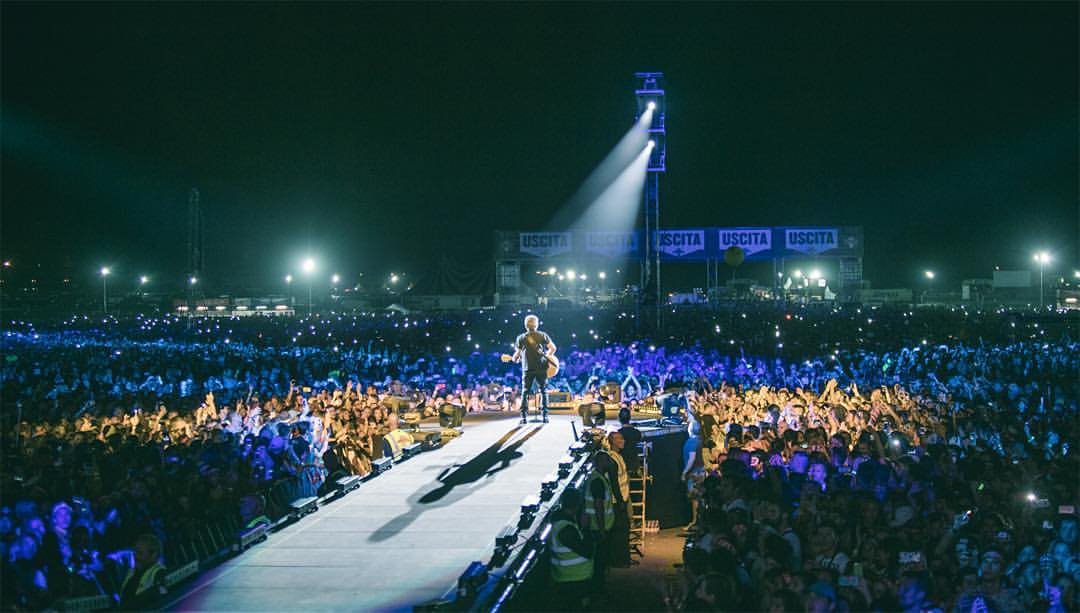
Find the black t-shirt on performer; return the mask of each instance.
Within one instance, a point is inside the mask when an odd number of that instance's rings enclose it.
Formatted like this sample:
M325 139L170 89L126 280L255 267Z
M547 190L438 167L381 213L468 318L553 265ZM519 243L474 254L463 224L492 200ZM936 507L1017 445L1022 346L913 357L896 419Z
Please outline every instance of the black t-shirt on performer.
M520 334L515 341L515 346L521 351L522 357L521 363L523 371L532 371L536 372L545 371L547 367L547 361L544 355L547 349L553 342L547 334L541 331L534 331Z

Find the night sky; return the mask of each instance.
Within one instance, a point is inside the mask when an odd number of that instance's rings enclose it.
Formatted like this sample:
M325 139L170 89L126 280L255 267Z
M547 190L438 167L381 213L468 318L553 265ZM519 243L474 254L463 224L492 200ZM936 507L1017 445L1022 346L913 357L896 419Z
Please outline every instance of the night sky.
M866 233L865 276L879 288L913 284L926 266L957 287L961 278L988 277L994 265L1030 267L1033 249L1050 249L1062 271L1076 266L1080 217L1078 190L1078 3L991 3L455 5L396 4L2 4L2 256L89 281L104 262L131 277L146 272L169 278L183 275L187 190L199 187L207 217L207 277L220 283L236 278L277 281L308 251L345 277L403 269L418 274L444 254L481 267L491 258L493 229L542 229L633 122L635 71L663 71L667 76L668 162L662 193L664 226L863 225Z

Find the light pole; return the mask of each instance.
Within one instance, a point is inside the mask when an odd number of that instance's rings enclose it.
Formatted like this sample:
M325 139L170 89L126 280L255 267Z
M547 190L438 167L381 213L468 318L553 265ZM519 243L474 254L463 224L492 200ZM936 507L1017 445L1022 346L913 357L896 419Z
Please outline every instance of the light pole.
M195 305L195 287L198 282L198 278L194 275L188 277L188 315L191 316L197 311L197 305Z
M922 303L926 303L928 296L930 290L932 285L932 282L935 278L935 272L931 270L924 270L924 276L927 280L927 288L928 289L924 290Z
M108 276L111 272L110 267L103 267L99 270L102 277L103 285L103 310L105 314L108 314L107 291L107 280Z
M1034 257L1035 261L1039 263L1040 278L1039 289L1039 295L1040 309L1044 309L1044 289L1043 285L1045 265L1051 261L1050 255L1047 252L1043 251L1035 254Z
M305 259L302 265L302 269L307 277L308 283L308 316L311 317L313 308L312 305L312 276L316 268L316 264L313 258L309 258Z

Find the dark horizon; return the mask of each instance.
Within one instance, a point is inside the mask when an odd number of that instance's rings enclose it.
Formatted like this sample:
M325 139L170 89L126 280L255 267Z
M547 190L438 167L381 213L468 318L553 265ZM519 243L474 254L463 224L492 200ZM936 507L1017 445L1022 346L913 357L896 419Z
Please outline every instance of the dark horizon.
M495 230L542 230L632 123L636 70L664 71L667 79L668 170L662 181L662 226L861 225L865 233L865 277L877 287L912 286L926 267L955 288L963 278L988 277L994 266L1031 269L1031 253L1044 248L1054 255L1053 271L1067 274L1080 263L1078 4L1066 3L566 5L18 3L2 4L2 139L0 256L90 285L99 266L110 264L130 280L141 274L183 279L187 190L199 188L206 217L206 274L212 283L247 277L274 284L308 252L348 279L395 270L421 275L446 254L475 269L492 259Z

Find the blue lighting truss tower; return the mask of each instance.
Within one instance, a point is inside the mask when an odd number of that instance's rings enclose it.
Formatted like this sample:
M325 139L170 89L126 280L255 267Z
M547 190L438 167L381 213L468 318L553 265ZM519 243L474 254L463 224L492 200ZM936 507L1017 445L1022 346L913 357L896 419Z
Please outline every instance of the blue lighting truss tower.
M652 117L648 130L649 139L654 143L648 162L645 186L644 227L644 247L641 274L642 302L655 302L655 321L657 329L661 328L662 294L660 267L660 253L655 242L660 226L660 174L666 172L666 110L663 72L639 72L634 74L638 83L635 93L638 108L634 120L639 120L643 114L652 109Z

